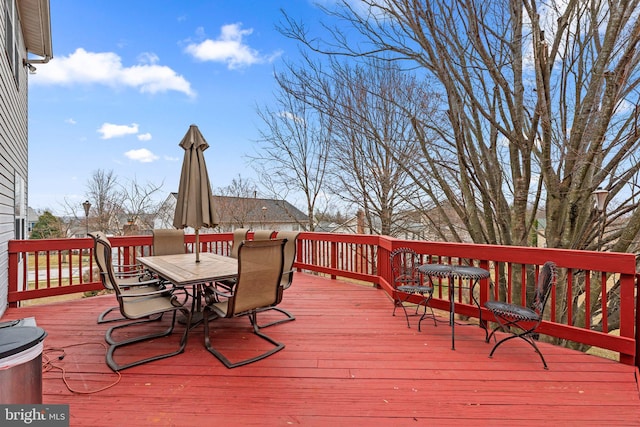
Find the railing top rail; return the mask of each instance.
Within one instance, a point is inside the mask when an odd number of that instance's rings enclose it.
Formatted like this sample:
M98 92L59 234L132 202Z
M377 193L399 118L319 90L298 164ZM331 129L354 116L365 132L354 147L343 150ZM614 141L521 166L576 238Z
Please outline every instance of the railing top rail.
M604 252L547 248L477 244L470 244L405 240L400 240L385 236L380 236L380 247L391 250L404 245L423 254L433 254L438 256L499 262L504 262L539 265L543 265L547 260L553 260L559 263L558 265L567 268L581 269L597 271L613 271L625 274L636 274L636 255L631 253Z

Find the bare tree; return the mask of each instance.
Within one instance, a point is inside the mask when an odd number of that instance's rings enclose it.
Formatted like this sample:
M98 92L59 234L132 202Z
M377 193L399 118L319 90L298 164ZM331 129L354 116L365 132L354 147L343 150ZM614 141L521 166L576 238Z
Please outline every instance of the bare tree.
M393 235L405 229L407 225L398 219L397 212L402 205L407 208L406 200L411 199L416 195L408 185L407 172L399 163L410 159L411 163L419 160L420 153L408 110L418 115L426 114L425 87L416 78L405 73L392 64L380 61L370 61L362 66L353 66L331 60L327 70L319 63L307 58L303 67L289 66L288 72L279 74L277 78L280 86L290 97L295 97L298 103L306 103L306 109L312 108L322 119L318 124L326 128L327 143L326 148L320 155L327 155L331 165L324 166L328 174L327 184L334 194L349 204L356 206L364 212L368 227L372 232Z
M87 182L87 191L86 196L91 205L88 218L84 219L84 211L78 209L80 204L65 200L65 210L68 217L72 218L71 224L79 225L88 220L90 229L104 232L113 235L122 235L124 231L120 220L127 219L131 224L143 222L145 227L153 228L148 222L159 211L153 197L163 186L150 183L143 185L138 183L136 179L121 182L113 171L107 171L99 169L94 172Z
M117 177L113 171L107 171L99 169L93 172L92 176L87 183L87 196L92 205L91 208L90 218L92 226L96 230L115 235L122 235L118 219L123 212L122 203L124 198L120 190Z
M217 207L220 220L231 224L235 227L248 227L250 214L260 208L259 204L256 199L257 197L257 186L251 180L247 180L238 175L228 186L217 189L216 193L229 198L227 203L223 200L219 198Z
M275 200L284 200L301 194L304 198L308 220L306 224L299 224L307 230L313 231L315 227L315 213L325 211L331 203L324 189L328 164L330 143L332 136L332 126L323 113L310 107L309 100L305 100L298 81L294 83L291 77L282 74L276 77L279 87L274 106L264 106L258 112L265 126L260 132L261 137L256 155L251 158L260 178L260 183Z
M636 252L640 223L638 176L640 165L635 159L640 143L638 125L640 109L638 94L640 25L638 1L568 0L564 2L514 0L498 2L450 0L419 1L409 0L362 0L357 8L346 0L336 9L325 9L328 16L339 19L342 27L323 27L331 34L325 41L309 34L307 28L286 16L282 31L315 52L390 60L418 68L436 80L443 95L441 108L449 124L445 127L427 117L412 117L414 130L421 142L424 162L406 168L416 185L432 196L438 206L448 205L457 215L475 243L529 245L538 212L543 210L546 224L543 234L549 247L579 249L605 249ZM592 193L598 186L609 190L609 209L602 239L599 215L593 207ZM576 288L574 301L564 301L565 306L578 303L581 292ZM593 297L591 314L597 315L598 298ZM616 306L615 294L609 295L610 310Z
M123 213L127 216L128 223L136 224L140 224L147 228L153 228L153 217L159 212L159 207L154 197L162 189L163 184L158 185L148 182L144 185L140 184L135 177L134 179L121 184L119 192L121 196Z
M629 227L606 234L604 243L616 250L626 250L640 228L640 214L635 214L639 190L627 183L637 179L639 164L634 158L638 145L638 43L640 36L637 2L570 1L561 3L529 1L490 2L474 1L443 1L417 2L410 0L380 1L363 0L365 11L344 0L341 8L325 11L347 23L362 39L355 43L339 28L330 28L332 36L326 43L309 35L305 27L288 18L281 30L317 52L393 60L416 66L437 80L445 102L440 106L448 121L448 126L418 117L413 120L417 135L423 138L424 168L410 167L417 184L436 181L441 196L454 207L477 243L527 244L537 209L546 209L546 242L551 247L596 249L597 215L593 208L592 193L598 186L610 189L610 198L615 200L608 217L609 224L624 219ZM424 137L436 133L439 141Z

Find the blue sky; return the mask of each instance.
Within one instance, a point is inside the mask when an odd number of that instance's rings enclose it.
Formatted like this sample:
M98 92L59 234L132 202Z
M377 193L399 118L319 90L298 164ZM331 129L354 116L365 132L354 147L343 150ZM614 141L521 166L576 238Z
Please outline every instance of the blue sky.
M226 186L236 177L253 178L254 174L245 156L254 152L260 123L255 106L271 102L275 87L273 71L282 69L282 61L295 59L298 47L275 30L283 8L290 15L309 24L317 23L322 15L311 0L217 0L202 1L166 0L147 1L137 0L51 0L51 15L54 59L48 64L36 64L37 73L29 76L29 206L61 214L64 202L80 207L86 196L87 184L93 172L99 169L115 172L121 183L134 179L140 183L163 184L162 199L169 193L177 190L183 153L178 144L190 125L197 124L210 146L205 155L213 189Z

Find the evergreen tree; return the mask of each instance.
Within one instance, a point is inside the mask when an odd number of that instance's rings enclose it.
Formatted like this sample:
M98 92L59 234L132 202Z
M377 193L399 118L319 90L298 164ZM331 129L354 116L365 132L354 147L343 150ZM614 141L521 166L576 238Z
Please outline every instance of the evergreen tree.
M31 233L30 239L35 239L58 238L64 237L62 231L61 223L60 219L56 217L49 211L45 211L38 219Z

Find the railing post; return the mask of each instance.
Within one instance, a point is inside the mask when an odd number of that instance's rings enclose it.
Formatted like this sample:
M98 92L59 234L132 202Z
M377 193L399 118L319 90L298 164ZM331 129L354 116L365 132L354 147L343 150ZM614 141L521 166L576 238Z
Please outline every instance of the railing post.
M18 292L18 267L19 253L9 251L8 262L8 292L10 296L13 292ZM18 301L9 301L9 307L14 308L18 307ZM9 242L9 247L11 247L11 242Z
M484 306L484 303L489 300L491 279L491 273L488 278L481 279L480 285L479 306L479 310L482 311ZM480 260L479 267L490 272L489 263L487 260ZM487 331L488 324L487 320L484 318L482 318L481 326Z
M636 273L635 282L636 306L635 315L636 313L636 333L634 337L636 341L636 356L635 363L636 367L640 368L640 285L637 284L640 283L640 274Z
M333 269L337 269L338 263L338 258L337 251L338 253L337 246L338 248L337 242L329 242L332 244L330 245L331 251L331 268ZM331 279L335 280L337 277L335 274L331 274Z

